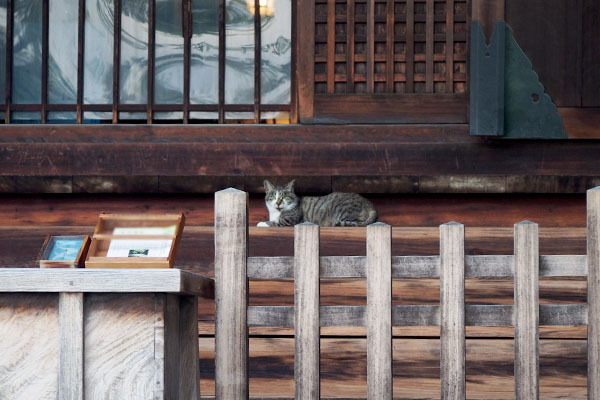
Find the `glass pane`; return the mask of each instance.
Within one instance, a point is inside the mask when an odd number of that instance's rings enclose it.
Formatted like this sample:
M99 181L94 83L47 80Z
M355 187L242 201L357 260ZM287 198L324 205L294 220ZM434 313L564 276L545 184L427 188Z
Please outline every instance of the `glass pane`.
M254 101L254 17L251 11L252 7L248 8L246 0L226 0L226 59L225 82L225 103L230 104L252 104Z
M84 64L84 103L89 104L112 104L113 60L113 0L86 0L86 4ZM86 113L86 118L96 119L95 113ZM99 120L104 118L98 115Z
M98 122L95 120L104 120L111 121L112 119L112 113L110 112L85 112L83 113L84 123L91 123Z
M13 66L12 101L16 104L41 104L41 53L42 31L42 0L14 0L13 49Z
M254 113L250 112L226 112L225 115L225 119L227 120L231 120L231 122L242 121L254 122Z
M76 120L77 116L76 112L48 112L47 119L49 124L50 123L56 123L61 124L72 123L76 123Z
M128 119L134 120L138 120L147 121L147 113L143 112L120 112L119 115L119 119L122 120L130 120Z
M266 6L261 8L261 104L288 104L290 100L291 72L291 0L267 0Z
M78 50L77 46L78 34L78 0L49 0L49 55L48 64L49 68L48 79L48 102L58 104L77 103L77 64Z
M5 87L6 59L6 34L7 12L7 0L0 0L0 104L5 104Z
M147 80L148 40L148 0L122 0L121 32L120 88L119 92L120 103L125 104L143 104L147 103Z
M195 104L218 104L218 87L219 83L218 68L218 53L219 47L218 26L219 2L214 0L192 0L193 33L191 41L191 61L190 84L190 103Z
M193 120L213 120L216 122L218 119L218 113L216 112L190 112L190 119Z
M14 123L28 124L29 123L38 123L41 121L40 112L31 112L26 111L22 112L11 112L11 122Z
M157 120L182 120L183 118L183 112L157 112L155 113L154 114L154 119Z
M156 28L155 39L155 79L154 102L157 104L183 104L183 43L184 41L182 33L182 4L181 0L156 0L156 17L155 24Z

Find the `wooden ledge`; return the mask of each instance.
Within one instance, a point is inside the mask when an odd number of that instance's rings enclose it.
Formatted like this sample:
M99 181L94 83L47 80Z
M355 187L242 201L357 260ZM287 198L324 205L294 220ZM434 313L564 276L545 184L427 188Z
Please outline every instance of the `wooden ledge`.
M214 298L214 281L193 273L176 269L47 269L25 268L0 268L0 292L85 292L108 293L151 293L155 292L201 296L207 298Z

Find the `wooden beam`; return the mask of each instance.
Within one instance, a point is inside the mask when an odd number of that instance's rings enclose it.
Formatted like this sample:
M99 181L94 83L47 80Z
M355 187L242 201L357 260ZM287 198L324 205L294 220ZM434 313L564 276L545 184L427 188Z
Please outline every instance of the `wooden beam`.
M381 223L377 223L367 227L367 255L366 259L367 273L367 362L367 375L368 399L392 399L393 380L392 375L392 311L391 240L391 226Z
M294 273L295 347L294 374L295 378L295 399L317 400L320 398L320 375L319 371L320 359L320 351L319 306L320 302L319 275L319 225L304 223L295 226L294 233L295 238L294 245L295 261Z
M440 275L441 333L440 341L441 351L440 367L441 383L441 393L442 399L466 399L466 353L465 330L465 320L464 241L464 225L452 222L440 226Z
M246 193L235 189L226 189L215 194L215 281L216 327L215 347L216 355L215 367L216 385L216 397L223 399L241 400L248 398L248 343L247 320L248 288L246 273L246 265L248 249L248 197Z
M596 399L600 398L600 187L598 187L587 192L587 210L588 216L587 235L588 291L587 289L589 315L588 326L588 398L592 399Z
M59 293L59 332L60 338L59 342L60 348L58 398L72 400L84 400L84 381L83 377L84 367L84 293Z
M484 33L489 40L494 30L496 22L505 20L505 0L473 0L472 5L472 21L478 21L481 23Z
M515 307L514 319L515 331L515 391L517 400L539 399L539 272L538 227L535 223L525 221L515 225L515 281L514 299Z

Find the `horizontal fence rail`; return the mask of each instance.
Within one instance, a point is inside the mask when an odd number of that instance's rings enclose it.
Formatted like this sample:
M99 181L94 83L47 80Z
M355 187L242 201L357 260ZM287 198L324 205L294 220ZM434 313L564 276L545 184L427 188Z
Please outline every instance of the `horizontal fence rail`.
M587 198L587 255L539 255L538 225L527 220L514 225L514 255L464 255L464 225L453 222L440 226L440 255L391 257L391 226L377 222L367 228L367 256L319 256L319 226L303 223L295 228L295 257L248 257L247 226L247 194L231 188L216 194L215 227L216 288L243 301L221 300L217 291L216 329L217 341L216 358L217 372L217 387L229 387L228 398L248 398L247 346L236 345L236 352L231 351L231 338L221 336L235 332L234 340L248 342L248 327L283 327L295 329L295 386L297 399L319 399L319 349L320 327L347 326L367 326L367 383L369 399L392 399L392 326L440 326L440 380L442 399L466 399L466 326L513 326L515 330L515 399L539 399L539 326L588 326L588 398L600 400L600 187L588 191ZM319 300L320 278L367 278L367 306L321 306ZM539 304L539 277L574 277L588 277L588 304ZM465 304L465 282L466 278L514 278L514 305L487 305ZM392 279L440 278L440 305L392 305ZM295 306L248 306L247 280L294 279ZM234 240L227 232L238 232Z

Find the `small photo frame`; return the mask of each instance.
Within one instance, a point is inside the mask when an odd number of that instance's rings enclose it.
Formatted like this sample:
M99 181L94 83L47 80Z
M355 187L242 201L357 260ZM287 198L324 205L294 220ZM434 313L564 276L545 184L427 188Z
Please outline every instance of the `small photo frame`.
M48 236L42 248L42 252L40 257L39 264L40 268L80 268L84 267L84 263L91 241L88 235L77 235L73 236Z

